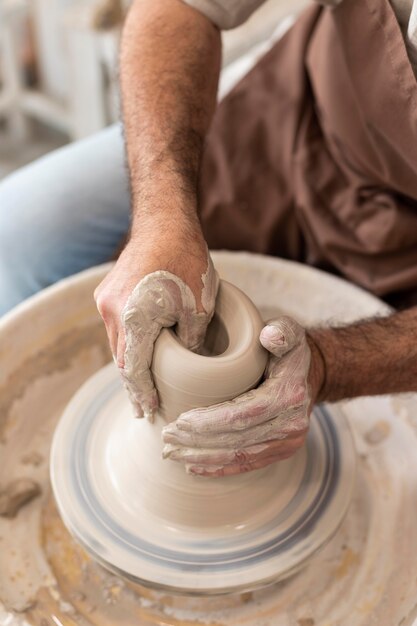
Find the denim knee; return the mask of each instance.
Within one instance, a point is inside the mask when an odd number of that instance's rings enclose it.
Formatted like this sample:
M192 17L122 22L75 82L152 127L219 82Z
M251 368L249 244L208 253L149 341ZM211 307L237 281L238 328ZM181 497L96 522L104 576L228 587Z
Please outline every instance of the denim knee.
M63 278L97 264L110 260L119 246L129 227L130 215L130 202L120 129L116 125L84 140L65 147L23 168L0 182L0 315L31 295Z
M38 291L52 282L49 274L46 238L51 237L51 230L54 226L56 212L53 205L56 201L48 193L47 189L33 188L37 181L26 168L8 177L0 183L0 314L3 314L20 302ZM45 223L49 223L49 228L45 229Z

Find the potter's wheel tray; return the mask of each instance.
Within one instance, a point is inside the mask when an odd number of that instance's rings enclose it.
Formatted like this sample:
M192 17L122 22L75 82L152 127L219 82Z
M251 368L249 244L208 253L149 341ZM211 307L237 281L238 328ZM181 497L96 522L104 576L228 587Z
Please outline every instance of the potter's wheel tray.
M355 469L355 451L347 422L339 409L322 406L315 409L306 446L292 458L259 471L219 480L187 476L180 465L160 458L160 431L164 421L158 417L156 427L145 420L134 419L116 367L112 363L88 380L68 405L55 434L51 458L53 488L62 517L71 532L94 558L110 569L140 583L176 592L220 593L251 589L287 576L295 571L332 536L345 515L353 488ZM158 483L158 471L163 466L166 475L166 464L170 464L169 478L163 486Z

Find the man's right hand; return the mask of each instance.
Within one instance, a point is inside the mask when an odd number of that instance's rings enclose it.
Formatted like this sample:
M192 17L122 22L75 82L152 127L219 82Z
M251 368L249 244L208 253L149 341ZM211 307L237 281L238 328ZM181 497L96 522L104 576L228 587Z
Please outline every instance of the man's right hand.
M122 375L138 417L147 416L151 417L158 406L158 398L151 372L154 344L162 328L176 325L177 333L187 348L196 351L202 346L207 327L213 315L218 285L218 277L211 260L199 226L184 225L179 218L156 228L143 225L142 233L132 237L113 268L97 288L94 294L98 309L104 321L113 355Z
M221 39L219 29L202 13L180 0L133 0L123 28L120 56L120 75L124 129L130 178L132 213L132 237L115 266L96 291L97 305L106 325L111 348L127 386L138 415L151 415L157 406L158 400L150 371L154 343L162 327L176 324L178 334L189 349L197 349L202 342L214 309L218 280L208 254L197 217L197 189L204 140L216 107L218 81L221 62Z

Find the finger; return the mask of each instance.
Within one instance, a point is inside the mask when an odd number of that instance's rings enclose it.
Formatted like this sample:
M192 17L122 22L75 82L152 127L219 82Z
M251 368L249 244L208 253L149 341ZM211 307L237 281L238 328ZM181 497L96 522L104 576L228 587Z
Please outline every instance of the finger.
M206 271L201 278L203 284L203 288L201 294L201 307L196 300L195 307L195 312L182 308L177 324L177 334L185 346L192 351L199 352L204 344L207 328L213 316L216 298L219 286L219 277L213 265L211 258L207 248L207 267Z
M218 432L213 433L209 432L205 432L185 431L178 428L175 422L169 424L163 429L162 434L164 443L169 443L185 447L204 448L232 448L236 449L265 442L266 441L285 439L298 436L306 432L308 428L308 419L306 410L303 407L301 410L285 417L280 416L267 422L242 431Z
M187 349L195 352L200 350L204 343L206 331L211 318L210 316L204 313L196 313L190 314L189 312L183 311L179 316L176 328L176 334Z
M245 430L280 416L283 420L290 416L302 406L304 400L304 396L299 389L299 393L288 393L288 384L286 378L282 382L274 379L267 379L257 389L249 391L230 401L199 409L194 409L180 415L176 422L178 429L198 433L223 433L232 431Z
M305 440L305 436L297 436L297 437L284 440L271 441L235 450L224 448L217 449L197 448L186 448L175 446L171 444L166 445L163 450L163 458L168 458L172 460L189 464L218 466L220 465L239 464L255 461L278 454L292 453L302 446Z
M283 316L266 325L262 330L260 336L260 342L266 349L277 357L280 358L293 349L298 344L305 340L305 331L295 320L287 316Z
M236 475L260 469L277 462L291 457L295 452L284 453L281 455L276 455L251 462L234 464L216 467L212 466L196 465L190 464L186 466L186 470L189 474L209 477L213 478Z
M152 418L155 411L159 405L157 393L150 368L152 361L154 344L159 334L161 327L155 323L149 325L145 333L141 336L139 341L135 334L134 330L127 321L124 327L126 347L124 353L124 367L120 370L124 380L132 402L135 407L140 407L143 413L147 417Z
M136 417L145 417L153 421L154 416L159 406L159 401L158 394L155 388L152 389L145 392L138 389L137 385L127 378L125 371L125 369L119 369L120 372L124 381L126 389L128 393L130 401L134 408Z
M215 308L216 299L220 283L220 278L213 264L209 251L207 246L207 267L206 271L202 276L203 290L202 288L201 300L204 311L209 314L211 318Z
M126 343L125 334L123 327L119 332L117 340L116 357L116 362L119 368L124 368L125 358Z

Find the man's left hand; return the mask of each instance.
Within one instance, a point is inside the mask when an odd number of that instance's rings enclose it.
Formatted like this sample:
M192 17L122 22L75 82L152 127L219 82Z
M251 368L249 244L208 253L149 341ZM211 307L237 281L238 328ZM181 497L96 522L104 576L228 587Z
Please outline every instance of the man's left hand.
M308 430L310 412L318 397L323 382L324 368L323 360L312 339L296 321L285 315L265 325L260 335L261 344L269 351L270 355L263 382L255 389L247 392L233 400L208 407L189 411L179 416L177 420L164 428L163 437L165 444L164 457L184 463L187 471L192 474L215 477L237 474L262 468L270 464L291 457L304 443Z

